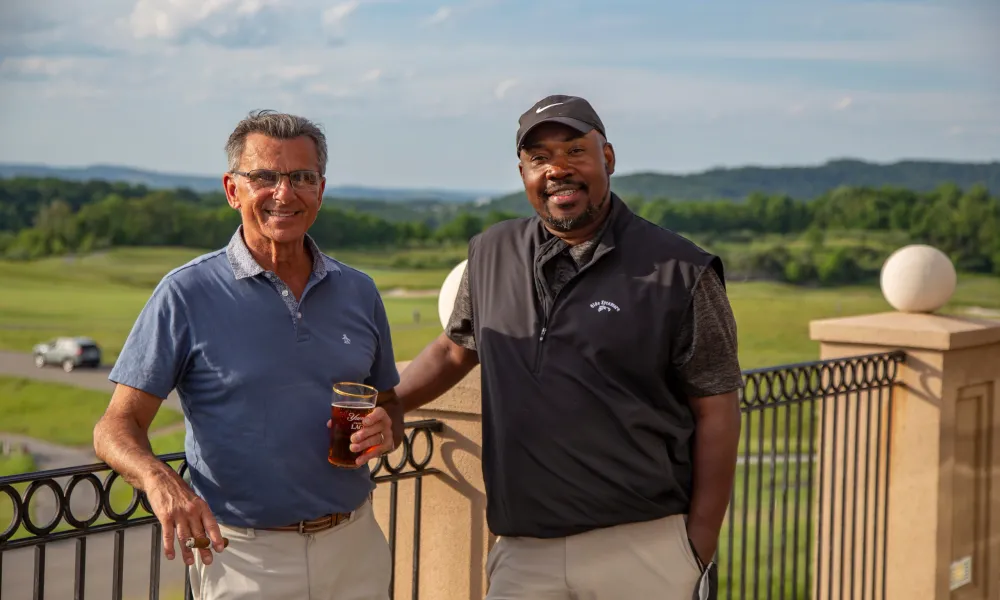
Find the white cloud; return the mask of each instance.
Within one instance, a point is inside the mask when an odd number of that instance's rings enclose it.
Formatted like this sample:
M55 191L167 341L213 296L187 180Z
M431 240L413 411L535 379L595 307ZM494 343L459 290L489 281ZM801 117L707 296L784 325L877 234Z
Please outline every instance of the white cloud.
M506 79L500 82L496 87L494 92L497 99L503 99L507 92L512 88L517 85L518 81L519 80L511 78L512 79Z
M446 6L442 6L437 9L438 10L423 22L427 25L432 25L441 23L449 19L452 15L452 8Z
M360 7L360 0L349 0L335 5L329 8L323 12L322 17L323 24L328 28L339 31L342 27L345 20Z
M838 101L834 106L834 110L841 111L848 109L853 103L853 98L849 96L845 96Z
M218 35L226 34L231 28L230 20L235 16L248 17L256 15L267 6L277 4L281 0L138 0L127 21L133 36L139 38L175 39L196 26L204 26L211 32Z
M361 80L364 82L374 82L378 80L382 75L382 71L379 69L372 69L367 72L362 76Z

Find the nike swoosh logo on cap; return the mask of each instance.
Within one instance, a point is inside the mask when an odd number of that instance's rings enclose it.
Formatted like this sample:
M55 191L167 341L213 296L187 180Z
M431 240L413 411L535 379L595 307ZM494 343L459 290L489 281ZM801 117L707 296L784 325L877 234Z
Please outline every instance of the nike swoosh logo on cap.
M539 107L541 108L536 109L536 114L540 113L549 108L560 105L565 103L554 103L556 104L551 104L544 107Z

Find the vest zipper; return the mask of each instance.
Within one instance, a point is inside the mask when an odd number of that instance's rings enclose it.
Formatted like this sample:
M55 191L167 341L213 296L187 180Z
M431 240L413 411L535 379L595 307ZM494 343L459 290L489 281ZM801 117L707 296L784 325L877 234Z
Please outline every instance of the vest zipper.
M538 338L535 362L533 370L534 375L540 373L543 346L548 328L548 322L556 307L556 303L563 291L573 282L596 263L614 247L599 247L589 262L577 271L562 287L551 299L547 307L543 304L543 321ZM545 285L540 279L536 268L535 275L536 281L536 285ZM612 218L609 214L608 218Z
M547 316L546 316L539 334L535 362L533 370L534 373L539 373L542 354L542 350L545 337L547 330Z
M551 300L548 310L543 306L544 313L542 326L540 330L538 339L535 362L533 370L534 375L540 373L540 369L542 356L543 347L548 327L547 327L550 315L554 312L557 300L562 293L567 287L600 259L607 251L598 250L592 258L590 262L577 271L560 289Z

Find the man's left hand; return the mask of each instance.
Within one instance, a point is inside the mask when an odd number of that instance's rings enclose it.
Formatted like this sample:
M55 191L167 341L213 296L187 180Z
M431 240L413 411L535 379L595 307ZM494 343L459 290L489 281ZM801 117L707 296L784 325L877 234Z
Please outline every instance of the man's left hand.
M695 551L696 557L703 566L707 565L713 558L717 549L718 539L717 535L689 523L687 530L688 537Z
M356 460L356 465L360 467L370 460L377 458L384 454L392 452L395 448L392 431L392 421L389 415L383 407L378 406L367 416L362 420L362 428L351 436L350 452L362 452ZM327 426L332 428L332 421L328 419Z

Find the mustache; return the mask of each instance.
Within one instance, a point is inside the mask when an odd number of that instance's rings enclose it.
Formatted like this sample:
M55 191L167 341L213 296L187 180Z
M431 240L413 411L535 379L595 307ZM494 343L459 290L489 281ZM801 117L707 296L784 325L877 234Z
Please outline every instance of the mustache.
M569 192L577 190L586 190L587 186L583 183L572 180L564 180L557 183L546 186L544 193L549 196L558 194L564 192Z

